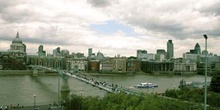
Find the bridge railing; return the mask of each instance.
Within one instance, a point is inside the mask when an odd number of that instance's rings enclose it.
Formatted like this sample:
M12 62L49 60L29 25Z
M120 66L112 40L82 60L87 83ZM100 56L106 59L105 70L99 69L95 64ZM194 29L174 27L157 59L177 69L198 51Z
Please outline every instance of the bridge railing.
M102 89L108 92L114 93L118 93L123 92L127 94L141 95L139 94L141 93L131 90L130 89L119 86L116 84L110 84L104 81L99 81L92 79L94 78L89 78L86 76L78 74L78 72L74 71L70 71L64 70L57 68L52 68L39 65L30 65L34 68L40 68L45 69L56 72L64 79L68 79L68 77L72 77L75 78L79 80L87 83L97 87L97 88Z

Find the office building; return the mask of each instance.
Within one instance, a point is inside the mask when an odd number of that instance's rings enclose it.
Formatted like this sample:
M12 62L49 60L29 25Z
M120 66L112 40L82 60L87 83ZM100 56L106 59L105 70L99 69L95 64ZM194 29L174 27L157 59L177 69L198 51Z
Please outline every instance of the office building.
M101 54L100 50L97 54L96 59L100 61L100 60L104 59L104 56L102 52Z
M37 51L38 55L39 56L46 56L46 51L43 50L43 45L41 45L38 47L38 53Z
M143 60L141 59L147 59L147 55L148 57L147 52L146 50L137 50L137 59Z
M113 63L112 72L121 73L127 72L126 71L126 57L120 57L118 54L118 56L113 58L112 61Z
M201 49L199 44L197 42L194 49L195 50L195 54L201 54Z
M174 46L172 42L172 40L168 40L167 45L167 59L173 58L174 56Z
M59 56L60 54L60 47L57 47L57 48L53 50L53 55L55 56Z
M89 59L92 55L92 48L89 48L88 51L88 57Z
M69 51L65 49L66 50L61 50L61 54L60 52L61 56L67 57L65 56L69 56Z
M156 54L155 58L157 61L161 61L165 59L166 57L166 51L163 49L158 49Z

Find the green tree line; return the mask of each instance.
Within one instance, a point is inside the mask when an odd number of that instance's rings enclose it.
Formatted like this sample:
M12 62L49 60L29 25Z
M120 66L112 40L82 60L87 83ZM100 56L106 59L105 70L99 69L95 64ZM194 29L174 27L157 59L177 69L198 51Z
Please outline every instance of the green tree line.
M196 104L193 102L185 102L181 100L166 98L156 95L152 95L142 94L139 96L130 94L120 93L118 94L107 94L106 96L102 97L94 97L88 96L90 97L84 97L78 96L73 94L66 102L65 106L65 110L202 110L203 108L204 107L200 104Z
M166 90L165 95L165 96L174 98L188 101L192 102L201 103L201 104L204 103L204 89L194 88L182 88L180 89L174 89ZM219 108L220 110L220 93L212 92L213 91L208 91L207 98L207 103L210 107L211 106L215 108Z
M165 96L170 97L177 99L185 100L187 101L199 103L204 103L204 89L196 88L182 87L179 89L170 89L165 91ZM220 72L214 72L212 75L210 86L208 89L207 96L207 104L212 107L216 109L220 110Z

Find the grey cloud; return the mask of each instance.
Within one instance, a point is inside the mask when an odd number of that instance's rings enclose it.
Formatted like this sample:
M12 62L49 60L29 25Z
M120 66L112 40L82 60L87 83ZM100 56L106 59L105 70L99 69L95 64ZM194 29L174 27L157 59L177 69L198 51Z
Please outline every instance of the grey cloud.
M64 41L66 40L57 40L50 38L40 39L42 38L25 38L23 41L30 43L41 44L45 44L58 45L70 45L72 44L68 44Z
M91 4L95 7L105 7L111 5L110 1L108 0L87 0L87 2Z
M17 2L20 0L16 0L18 1L16 2L12 0L1 0L0 3L0 12L6 8L15 6L16 4L17 6Z
M36 1L16 0L16 2L12 0L7 0L5 1L0 1L0 18L7 23L26 23L41 22L48 23L53 21L55 20L51 18L45 14L44 13L43 11L45 10L47 11L51 11L51 14L53 10L49 10L43 6L40 5L41 1Z
M137 11L138 8L135 4L133 8L128 8L127 12L131 13L129 17L126 13L120 13L121 19L127 23L128 24L139 27L151 32L162 33L160 34L169 35L174 37L177 39L185 39L190 37L197 38L201 37L204 33L209 33L214 37L220 37L219 32L220 27L220 20L219 21L220 16L218 15L220 8L220 4L216 3L199 11L197 10L190 9L193 8L190 4L186 4L183 6L188 8L184 9L182 5L176 10L174 10L175 6L174 7L170 4L169 3L166 7L171 7L169 8L162 8L165 10L157 10L161 8L157 8L153 7L145 8L145 7L141 5L139 9L143 10L141 11ZM215 19L215 24L219 24L219 26L210 26L213 24L208 24L208 22L214 20ZM205 21L196 21L199 23L195 24L190 24L190 22L194 22L197 20L201 20L200 18L207 20ZM185 15L189 15L188 17L185 16L180 13L178 13L182 11L187 11L184 13L189 12ZM204 25L209 25L208 28L205 28ZM214 13L217 15L213 16L213 14ZM193 25L197 25L194 28ZM215 18L219 19L217 21ZM170 10L170 8L173 9L173 10ZM191 15L193 17L189 17Z
M67 39L65 39L65 36L63 36L59 35L58 28L58 26L54 26L46 27L39 26L37 30L36 31L37 34L33 37L29 37L27 32L25 39L24 40L28 41L26 42L34 43L49 44L67 45L70 45L70 42L69 44ZM31 34L30 32L29 34Z
M72 45L66 38L65 36L62 36L58 34L58 27L54 26L50 26L52 27L37 27L39 28L32 30L34 29L28 29L28 27L21 27L23 28L19 30L19 33L20 37L24 43L42 44L61 45ZM11 41L15 38L16 34L16 32L12 34L8 32L14 32L14 30L12 29L7 29L10 31L6 32L2 32L6 29L4 29L0 31L0 37L2 41ZM33 33L37 33L38 34L33 34ZM3 28L2 26L1 28Z
M199 10L198 8L199 11L208 15L213 15L211 14L220 15L220 1L216 1L216 2L209 6L203 7L202 6Z
M20 36L20 37L24 43L40 44L44 44L59 45L72 45L70 44L64 41L67 41L63 39L58 40L53 38L54 37L47 37L51 35L37 35L37 36L33 38L26 35L22 36ZM12 40L16 37L15 36L3 35L1 34L0 36L2 41L14 41Z
M1 40L4 41L12 41L13 39L13 37L7 35L1 34L0 33ZM15 37L14 36L14 38L15 38Z
M29 38L24 36L22 37L26 37L23 40L23 42L35 44L49 45L53 45L68 46L73 46L71 45L78 46L83 46L88 47L92 46L89 44L85 44L87 43L82 42L77 38L73 40L71 40L67 38L64 36L60 36L58 37L60 38L55 38L59 36L53 36L48 37L48 35L43 35L45 36L40 35L38 36L33 38Z
M147 18L136 19L138 18L131 18L127 19L130 24L143 28L149 31L160 33L168 34L178 38L179 39L183 39L186 33L183 33L183 31L186 27L181 23L175 21L175 19L171 19L167 21L161 20L155 20L155 18L151 17L153 18L149 18L145 17ZM164 22L161 22L162 21Z
M24 10L20 11L16 10L13 11L13 9L7 9L9 10L4 10L6 11L2 12L1 16L3 20L9 23L13 23L14 22L18 23L27 22L29 21L30 23L31 18L30 18L34 13L29 10Z
M8 23L12 23L16 22L17 23L26 22L30 21L30 23L32 18L33 20L33 16L38 14L32 10L33 6L30 6L24 2L20 0L16 1L16 2L11 0L7 0L5 1L0 1L0 15L3 20ZM20 5L27 5L28 7L22 9L17 7Z
M206 32L203 33L206 33L214 37L219 37L220 35L220 29L216 30L214 30L208 33Z
M173 32L177 32L181 31L185 28L182 24L173 22L169 22L161 24L162 23L153 22L152 23L148 23L146 24L151 24L146 27L145 25L146 30L147 29L154 30L164 32L171 32L169 31Z

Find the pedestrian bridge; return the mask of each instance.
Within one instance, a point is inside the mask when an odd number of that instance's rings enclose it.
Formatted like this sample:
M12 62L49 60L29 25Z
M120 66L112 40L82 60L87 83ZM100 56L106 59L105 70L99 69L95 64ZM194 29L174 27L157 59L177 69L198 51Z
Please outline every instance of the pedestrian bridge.
M89 77L79 73L76 71L71 71L63 70L58 68L54 68L42 66L36 65L30 65L29 67L33 68L34 69L33 74L33 76L37 76L37 71L40 70L47 70L55 72L63 79L63 84L61 88L61 91L70 91L69 89L68 82L68 78L71 77L86 83L91 85L95 87L110 93L118 93L123 92L127 94L132 94L139 95L140 93L131 90L117 85L118 84L108 83L104 81L98 81L92 78L89 78Z

